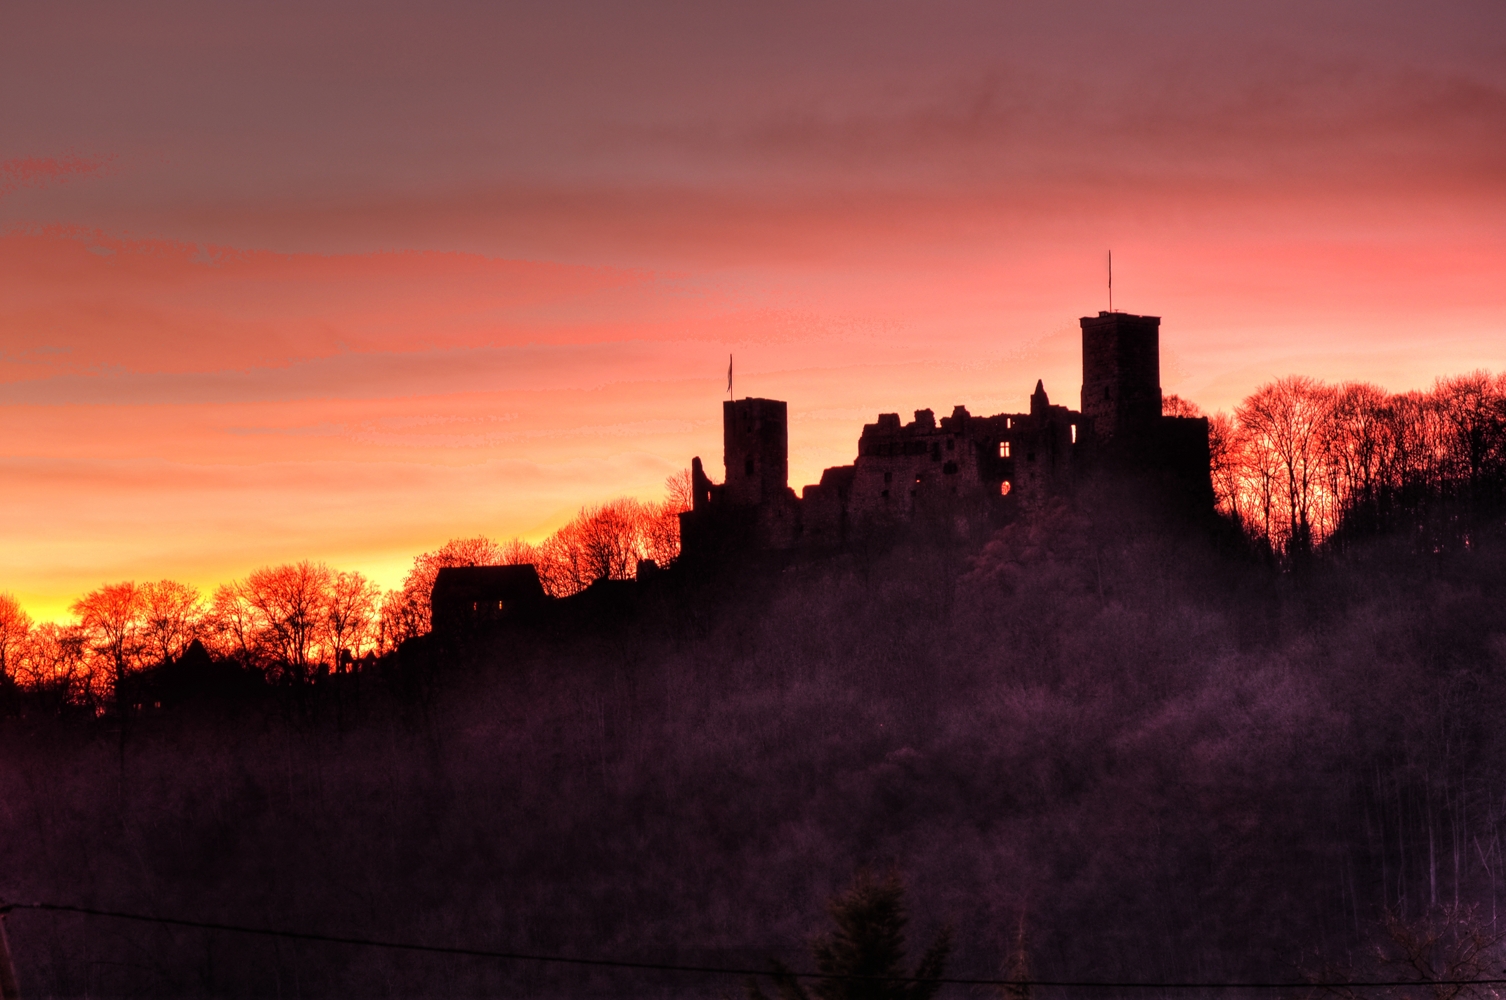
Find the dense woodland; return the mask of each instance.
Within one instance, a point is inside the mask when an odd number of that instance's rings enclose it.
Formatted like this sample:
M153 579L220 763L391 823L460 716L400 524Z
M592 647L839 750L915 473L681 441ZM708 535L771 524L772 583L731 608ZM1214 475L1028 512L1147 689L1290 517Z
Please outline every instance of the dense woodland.
M1230 417L1214 417L1214 476L1225 518L1211 531L1167 522L1127 484L1092 483L1072 498L1025 511L979 549L914 536L820 560L647 587L631 615L594 627L519 629L467 647L395 645L398 597L365 591L366 638L335 625L336 609L363 581L313 565L268 569L226 588L243 602L244 625L226 628L222 602L162 583L137 588L128 630L81 599L76 626L29 626L13 608L5 641L8 716L0 721L0 826L8 856L1 896L229 922L497 949L712 965L813 967L809 943L829 922L826 903L861 871L898 873L907 887L913 953L951 927L950 976L1143 981L1360 978L1499 977L1506 917L1506 733L1498 723L1506 689L1506 407L1501 380L1475 374L1406 396L1289 378L1262 388ZM321 945L23 910L7 920L26 995L741 996L741 978L559 967ZM251 683L158 708L123 696L134 678L182 661L197 638L205 669L229 667ZM295 570L316 583L300 634L256 588ZM414 594L444 561L500 561L537 553L471 540L417 560ZM38 645L67 643L78 680L34 673ZM167 640L152 611L173 599L191 611ZM1447 1000L1457 989L1359 991Z

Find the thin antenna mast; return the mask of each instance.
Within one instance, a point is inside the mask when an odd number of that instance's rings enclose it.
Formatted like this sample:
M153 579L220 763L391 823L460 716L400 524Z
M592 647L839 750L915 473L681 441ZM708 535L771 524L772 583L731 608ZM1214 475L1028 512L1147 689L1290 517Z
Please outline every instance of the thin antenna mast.
M729 397L729 401L733 399L733 356L729 352L728 383L727 389Z
M1109 312L1113 312L1112 295L1112 253L1110 249L1108 252L1108 284Z

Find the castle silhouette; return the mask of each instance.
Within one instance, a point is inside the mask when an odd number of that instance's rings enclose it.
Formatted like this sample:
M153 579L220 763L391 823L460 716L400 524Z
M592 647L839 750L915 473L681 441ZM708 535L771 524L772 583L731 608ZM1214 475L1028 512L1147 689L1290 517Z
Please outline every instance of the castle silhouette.
M668 579L754 555L829 551L884 538L918 527L958 539L983 536L1021 511L1071 494L1092 478L1138 488L1176 515L1196 520L1213 512L1207 419L1163 416L1159 352L1159 317L1104 311L1081 319L1083 372L1080 411L1052 403L1038 379L1027 412L976 417L960 404L939 421L930 409L916 411L911 422L902 424L898 414L886 413L863 427L854 464L829 468L797 497L788 484L788 410L786 401L751 397L723 402L723 483L711 482L699 457L692 459L692 509L680 514L681 555L671 572L652 575ZM450 567L439 570L430 598L435 633L460 634L501 621L538 617L548 607L568 607L588 618L624 599L634 584L604 580L559 603L546 598L533 565ZM640 564L639 581L657 567Z
M1163 416L1160 378L1159 317L1104 311L1081 319L1083 372L1080 411L1052 403L1038 379L1028 412L976 417L960 404L939 421L930 409L915 411L912 422L901 424L899 414L887 413L863 427L854 464L829 468L797 497L788 484L788 415L785 401L749 397L723 402L724 482L712 483L699 457L692 461L693 509L681 515L682 560L694 563L741 549L780 551L836 548L923 521L963 537L992 526L1013 511L1073 492L1090 473L1129 477L1154 486L1161 500L1193 514L1212 510L1207 419Z

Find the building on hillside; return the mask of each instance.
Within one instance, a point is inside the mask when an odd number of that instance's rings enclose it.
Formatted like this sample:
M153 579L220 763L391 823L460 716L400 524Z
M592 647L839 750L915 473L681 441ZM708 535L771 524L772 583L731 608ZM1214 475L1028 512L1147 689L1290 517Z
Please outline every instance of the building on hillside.
M1104 312L1082 319L1083 373L1081 411L1052 403L1038 380L1027 412L977 417L960 405L938 420L930 409L916 411L908 424L890 412L862 428L854 464L826 469L818 483L804 487L798 499L788 484L788 414L784 401L752 398L723 402L725 481L713 484L698 457L692 461L693 508L681 516L682 552L692 561L734 549L788 550L836 548L904 524L924 522L964 535L993 523L1001 513L1072 491L1084 475L1095 470L1156 480L1169 500L1196 510L1212 510L1206 419L1163 417L1159 364L1159 317Z
M535 611L548 600L533 564L520 565L445 567L438 571L431 593L431 620L433 631L441 633L459 633Z

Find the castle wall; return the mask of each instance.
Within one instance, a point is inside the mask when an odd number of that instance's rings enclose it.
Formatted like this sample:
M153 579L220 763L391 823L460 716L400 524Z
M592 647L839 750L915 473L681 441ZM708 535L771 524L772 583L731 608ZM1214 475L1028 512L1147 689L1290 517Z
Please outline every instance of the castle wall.
M901 426L898 414L881 414L877 423L865 425L860 438L849 505L849 519L858 528L875 527L913 519L917 507L933 506L949 498L977 491L977 458L965 431L966 411L958 408L953 417L945 418L938 424L931 409L916 411L913 422Z
M805 487L801 496L801 544L806 547L818 549L839 547L848 541L851 528L849 517L851 495L856 475L856 466L831 467L824 471L819 483Z
M1115 313L1083 318L1083 411L1052 404L1039 381L1028 412L976 418L960 405L938 422L932 410L918 410L909 424L892 412L863 427L854 464L829 469L797 499L788 487L788 419L784 401L752 398L723 402L725 482L712 484L697 459L693 463L694 510L681 515L682 549L687 556L712 558L744 549L835 548L867 534L908 523L951 524L962 534L1014 508L1069 493L1088 469L1147 477L1167 485L1166 497L1193 510L1212 510L1206 419L1163 418L1159 368L1159 318Z

